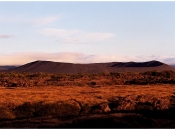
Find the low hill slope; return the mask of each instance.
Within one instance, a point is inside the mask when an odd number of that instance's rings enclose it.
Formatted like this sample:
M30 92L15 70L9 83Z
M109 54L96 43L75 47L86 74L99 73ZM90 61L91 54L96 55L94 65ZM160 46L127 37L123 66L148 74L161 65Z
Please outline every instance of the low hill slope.
M22 72L37 72L56 73L68 74L85 73L94 73L113 72L141 72L150 71L157 70L155 71L171 70L175 71L175 69L172 67L166 64L162 63L158 61L140 62L118 62L100 63L83 64L65 63L61 62L43 61L35 61L30 63L11 69L7 71Z

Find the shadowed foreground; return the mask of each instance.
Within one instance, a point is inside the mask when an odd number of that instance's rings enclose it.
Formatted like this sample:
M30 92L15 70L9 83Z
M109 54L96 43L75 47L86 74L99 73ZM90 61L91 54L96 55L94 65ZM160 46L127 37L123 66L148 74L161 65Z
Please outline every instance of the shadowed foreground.
M153 117L148 117L141 115L143 114L129 113L116 113L114 114L101 114L88 116L69 118L52 118L48 117L32 118L21 119L11 120L4 120L0 122L1 128L175 128L175 122L174 118L160 117L159 118L152 116Z

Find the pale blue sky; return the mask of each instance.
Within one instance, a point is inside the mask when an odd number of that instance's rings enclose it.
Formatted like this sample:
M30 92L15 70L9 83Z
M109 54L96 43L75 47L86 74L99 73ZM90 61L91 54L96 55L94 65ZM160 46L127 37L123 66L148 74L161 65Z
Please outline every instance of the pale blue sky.
M63 62L86 63L94 62L127 61L140 61L159 60L171 64L175 64L175 2L119 2L115 1L111 2L61 2L57 1L53 2L1 2L0 3L0 65L18 65L37 60L49 60Z

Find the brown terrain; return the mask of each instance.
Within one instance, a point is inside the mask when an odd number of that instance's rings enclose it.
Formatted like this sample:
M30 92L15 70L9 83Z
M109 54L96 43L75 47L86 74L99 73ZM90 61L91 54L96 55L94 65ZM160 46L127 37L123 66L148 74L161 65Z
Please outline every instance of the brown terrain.
M174 69L168 65L157 61L145 62L141 63L131 62L126 63L118 62L105 63L83 64L62 63L45 61L36 61L25 65L0 72L0 122L0 127L3 128L175 128L175 73Z
M19 72L37 72L56 73L70 74L85 73L102 73L107 71L108 72L141 72L157 70L157 71L170 70L175 70L174 68L166 64L162 63L158 61L140 62L118 62L100 63L82 64L65 63L61 62L42 61L34 61L36 62L32 62L13 69L10 69L10 71Z

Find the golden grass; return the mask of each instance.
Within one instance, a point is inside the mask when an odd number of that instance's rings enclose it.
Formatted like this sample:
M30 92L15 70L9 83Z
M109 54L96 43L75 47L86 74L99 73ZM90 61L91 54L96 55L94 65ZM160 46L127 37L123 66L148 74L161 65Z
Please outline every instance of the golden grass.
M115 100L119 97L123 97L131 99L135 99L139 96L142 96L142 100L152 100L153 98L160 99L164 98L168 98L175 94L175 85L171 85L165 84L167 85L119 85L100 87L90 87L68 86L60 86L52 87L54 86L40 87L35 87L23 88L21 87L12 89L8 89L4 87L0 87L0 93L1 97L0 100L0 104L4 106L13 107L18 106L26 102L40 102L38 101L50 102L63 101L67 100L74 99L82 103L95 104L97 104L111 100Z
M87 86L103 86L124 85L138 85L159 84L175 84L175 72L173 71L164 71L160 72L154 71L147 71L149 72L139 73L133 73L129 72L121 73L111 73L105 74L107 73L91 74L57 74L37 73L10 73L0 72L0 86L5 87L24 87L43 86L73 86L71 87L78 86L84 87Z

